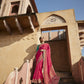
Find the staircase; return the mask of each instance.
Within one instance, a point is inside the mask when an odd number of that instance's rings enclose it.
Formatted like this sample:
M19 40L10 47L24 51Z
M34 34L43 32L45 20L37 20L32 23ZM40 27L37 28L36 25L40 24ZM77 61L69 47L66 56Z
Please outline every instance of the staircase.
M32 66L33 63L33 60L29 61L31 62L28 61L24 63L21 69L22 70L15 69L15 71L11 72L6 81L5 84L27 84L31 84L31 80L30 82L31 78L31 73L30 75ZM72 76L71 72L70 72L56 71L57 76L61 77L60 78L59 84L78 84L76 83L75 82ZM26 67L27 67L27 68L26 69ZM22 83L22 82L23 82L24 83Z
M56 73L60 78L59 84L76 84L73 78L71 73L69 72L56 72Z

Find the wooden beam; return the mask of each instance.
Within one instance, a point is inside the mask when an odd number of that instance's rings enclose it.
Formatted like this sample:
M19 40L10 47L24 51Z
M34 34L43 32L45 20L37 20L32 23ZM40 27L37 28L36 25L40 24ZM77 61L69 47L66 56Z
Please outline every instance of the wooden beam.
M33 24L30 16L28 16L28 17L31 27L32 30L35 31L34 26Z
M29 84L29 74L30 76L29 67L30 67L29 64L29 60L27 60L27 67L26 78L26 84Z
M84 30L79 30L79 34L80 33L84 34Z
M19 31L20 31L21 34L23 34L23 29L20 24L17 18L15 18L16 26L17 26Z
M7 31L7 33L8 31L10 35L12 33L10 28L7 23L6 20L3 20L4 25Z
M81 38L80 43L84 43L84 39L82 39Z
M80 35L79 37L81 39L79 40L84 39L84 35Z
M80 43L80 46L84 46L84 43Z

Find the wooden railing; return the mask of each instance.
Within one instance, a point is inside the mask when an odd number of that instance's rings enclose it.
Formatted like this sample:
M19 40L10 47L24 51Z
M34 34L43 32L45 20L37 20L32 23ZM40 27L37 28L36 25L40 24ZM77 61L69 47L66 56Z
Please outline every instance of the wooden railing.
M29 60L28 60L25 62L20 70L17 69L19 68L15 68L13 72L10 73L5 83L3 84L31 84L31 69L33 65L33 59L31 59L29 63Z

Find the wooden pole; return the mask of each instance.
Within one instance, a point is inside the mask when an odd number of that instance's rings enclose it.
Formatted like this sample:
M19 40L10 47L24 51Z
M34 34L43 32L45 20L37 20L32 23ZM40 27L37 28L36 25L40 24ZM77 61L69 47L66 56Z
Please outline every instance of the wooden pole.
M18 78L18 68L16 66L15 71L16 74L15 79L15 84L17 84Z
M4 25L7 31L7 33L8 31L10 35L11 34L11 30L6 21L7 20L3 20Z
M29 75L28 77L29 73L29 60L27 60L27 69L26 80L26 84L29 84Z
M17 26L19 31L20 31L21 34L23 34L23 29L20 24L17 18L15 18L16 26Z

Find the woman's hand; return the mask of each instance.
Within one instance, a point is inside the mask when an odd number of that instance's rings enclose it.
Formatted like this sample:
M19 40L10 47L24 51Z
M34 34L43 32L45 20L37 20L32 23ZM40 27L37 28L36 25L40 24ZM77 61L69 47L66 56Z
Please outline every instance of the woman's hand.
M35 56L33 56L32 58L34 61L35 57Z
M45 50L43 49L39 50L42 52L45 52Z

